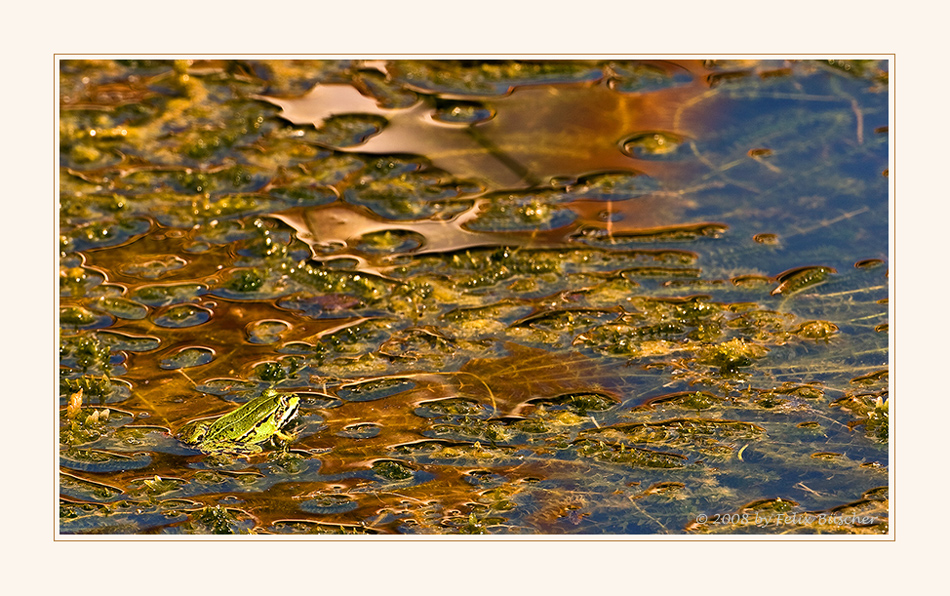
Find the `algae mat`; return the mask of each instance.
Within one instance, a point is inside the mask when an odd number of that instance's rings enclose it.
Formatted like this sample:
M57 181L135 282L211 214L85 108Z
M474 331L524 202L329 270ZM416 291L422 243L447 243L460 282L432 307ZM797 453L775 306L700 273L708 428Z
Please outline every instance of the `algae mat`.
M61 60L59 66L59 481L61 534L486 534L530 535L888 534L888 326L888 61L704 60Z

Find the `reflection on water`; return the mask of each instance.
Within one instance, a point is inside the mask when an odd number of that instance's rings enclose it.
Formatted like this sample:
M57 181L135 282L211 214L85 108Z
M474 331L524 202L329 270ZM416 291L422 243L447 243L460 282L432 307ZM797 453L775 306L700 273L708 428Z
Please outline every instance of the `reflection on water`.
M887 532L888 429L887 334L887 63L765 61L65 61L60 71L60 432L62 533L779 533L790 527L744 523L750 513L800 515L793 532L878 533ZM228 413L270 389L301 398L291 423L262 404L199 451L178 438L187 423ZM809 513L848 511L861 518L828 526L803 521Z
M354 114L371 114L385 117L386 125L358 145L344 150L384 155L412 154L425 156L436 167L461 180L474 180L493 188L521 188L539 186L554 177L571 177L604 170L657 171L659 166L645 164L616 150L618 146L638 146L633 157L656 156L673 150L681 136L697 132L684 127L701 125L683 113L684 109L709 89L700 84L670 86L650 93L624 94L610 88L605 78L594 82L517 87L505 94L487 96L470 110L477 115L460 127L456 122L446 123L439 96L423 95L411 107L385 108L350 85L319 85L301 98L262 97L282 108L281 116L297 124L323 126L330 117ZM624 138L632 132L645 129L670 132L639 133L625 142ZM702 123L709 126L713 114L704 113ZM649 135L650 142L638 140Z

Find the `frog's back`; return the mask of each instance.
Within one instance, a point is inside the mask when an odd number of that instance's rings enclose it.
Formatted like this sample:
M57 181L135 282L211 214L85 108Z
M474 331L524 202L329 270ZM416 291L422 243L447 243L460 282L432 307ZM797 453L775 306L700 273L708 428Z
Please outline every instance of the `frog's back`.
M243 433L254 427L259 420L266 415L273 407L274 398L266 394L243 405L239 408L218 418L208 429L204 437L203 442L232 439L236 430Z

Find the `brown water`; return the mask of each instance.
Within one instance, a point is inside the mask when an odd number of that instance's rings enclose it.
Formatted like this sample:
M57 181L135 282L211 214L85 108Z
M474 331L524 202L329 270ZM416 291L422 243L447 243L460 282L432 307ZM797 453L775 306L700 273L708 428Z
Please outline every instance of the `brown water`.
M887 435L887 113L886 64L666 62L171 62L65 61L61 70L61 531L67 533L349 532L370 533L664 533L887 532ZM228 412L269 388L302 397L292 439L246 455L201 453L176 436L187 422ZM819 524L816 515L860 511L864 520ZM796 513L792 526L747 521L752 512L765 520ZM82 387L82 410L67 406Z

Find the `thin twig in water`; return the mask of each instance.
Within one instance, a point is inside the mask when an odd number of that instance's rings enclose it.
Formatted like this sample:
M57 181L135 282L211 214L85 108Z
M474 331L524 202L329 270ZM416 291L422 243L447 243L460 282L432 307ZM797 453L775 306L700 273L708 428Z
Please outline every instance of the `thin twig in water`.
M821 493L813 489L806 487L804 482L800 482L794 486L797 488L814 495L817 497L824 497Z
M856 99L852 98L851 101L852 110L853 110L856 116L857 124L857 138L858 144L863 144L863 113Z
M809 228L799 229L795 233L786 234L786 237L793 237L797 235L806 234L822 228L827 227L844 220L857 216L870 210L866 205L864 207L848 213L843 214L840 216L831 220L823 220L816 225Z

